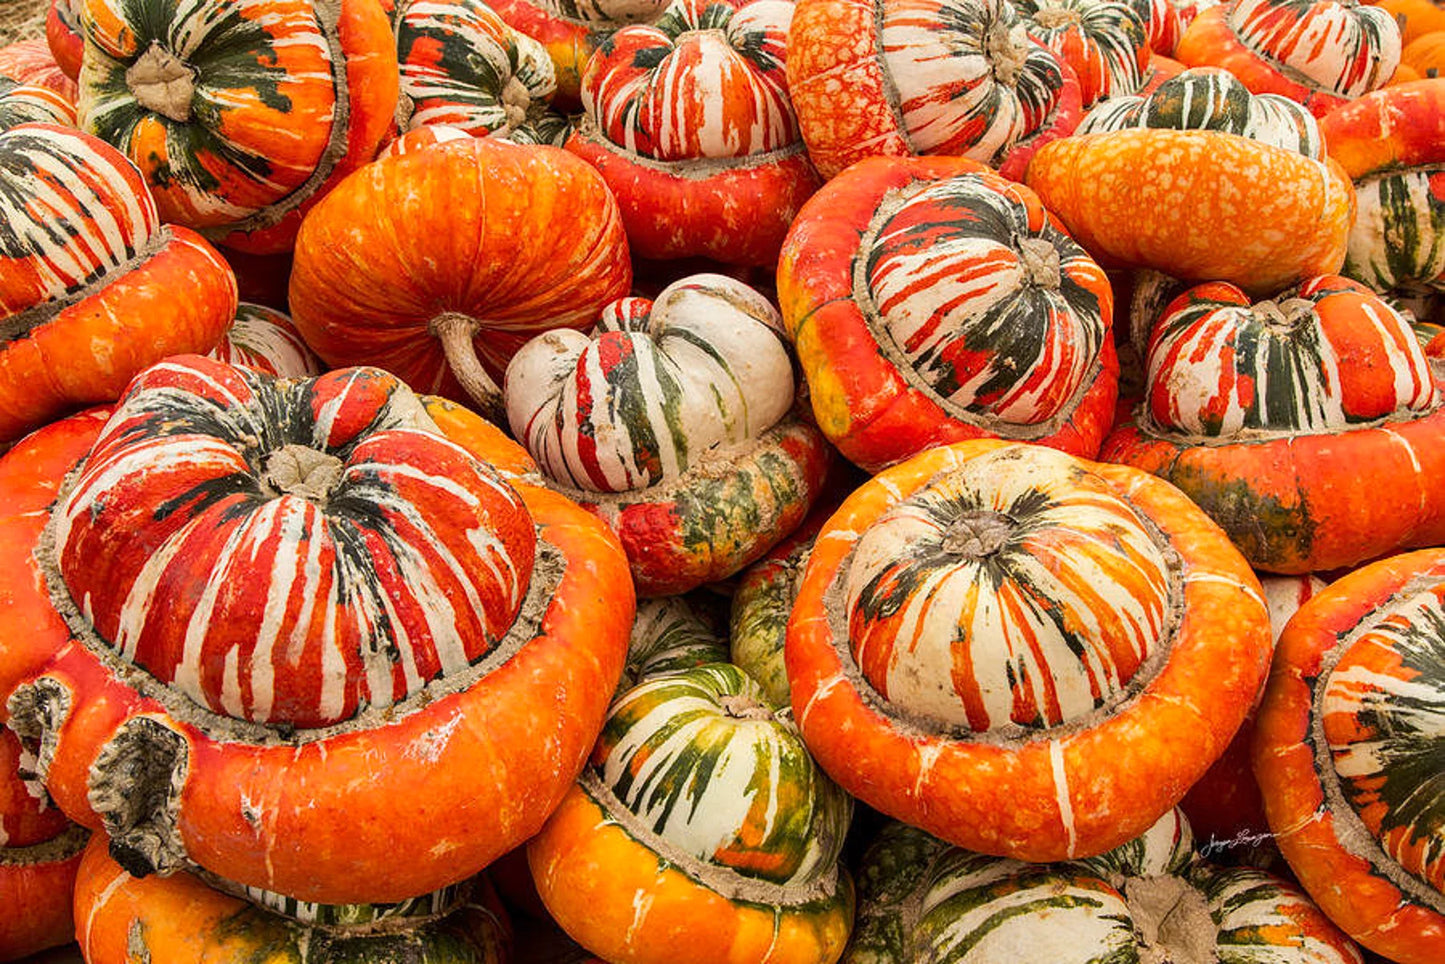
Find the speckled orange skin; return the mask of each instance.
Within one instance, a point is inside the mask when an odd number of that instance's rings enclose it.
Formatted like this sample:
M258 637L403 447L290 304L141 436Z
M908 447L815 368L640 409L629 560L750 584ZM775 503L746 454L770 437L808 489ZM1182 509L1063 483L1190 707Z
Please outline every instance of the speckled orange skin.
M1033 861L1053 861L1098 854L1135 837L1174 805L1225 749L1244 718L1266 674L1271 651L1269 618L1257 579L1216 526L1173 487L1129 467L1095 463L1086 467L1115 486L1121 496L1157 525L1182 562L1184 608L1165 665L1143 690L1106 720L1057 740L1056 761L1047 735L1025 742L985 742L917 729L884 711L871 688L866 697L844 666L830 628L826 597L858 536L889 507L965 459L1010 443L979 439L934 449L884 472L855 492L824 527L813 549L789 623L785 654L794 712L810 750L831 777L866 804L951 842L975 851ZM1071 833L1056 783L1056 767L1065 777Z
M12 864L7 861L6 848L0 847L0 909L0 961L13 961L74 940L75 930L72 913L72 896L77 872L83 851L79 850L67 857L38 863Z
M48 600L39 568L32 551L48 518L48 511L66 472L85 455L108 417L109 408L93 409L53 423L20 440L0 461L0 505L5 508L0 520L0 557L11 561L4 592L0 592L0 724L8 720L7 700L17 684L40 670L68 640L67 628Z
M376 728L333 734L301 744L258 744L208 731L205 725L176 718L163 704L128 687L102 659L74 640L53 612L30 628L27 641L37 652L60 651L41 673L67 693L73 711L58 725L55 758L45 778L52 796L71 820L96 830L103 825L88 796L90 767L120 725L139 715L151 717L180 735L187 745L187 773L178 798L177 830L189 860L229 880L321 903L370 903L398 901L462 880L535 833L580 770L602 723L610 695L620 677L635 607L626 560L615 536L593 517L550 490L511 479L544 537L570 561L534 638L504 664L462 692L441 696ZM43 613L50 603L39 579L14 586L13 613ZM485 460L485 433L454 437ZM37 511L30 543L10 558L28 561L45 514ZM518 463L514 443L504 442L503 464ZM45 483L53 488L63 467Z
M190 873L134 878L108 856L104 837L97 834L79 857L75 893L75 927L69 939L77 940L87 964L124 964L141 959L156 964L183 964L294 960L307 949L312 929L297 924L212 888ZM443 931L442 954L424 959L449 964L465 959L469 964L501 964L508 960L508 920L492 894L486 891L473 907L462 909L431 931ZM350 942L349 954L335 952L333 945L316 954L323 961L364 961L370 959L363 939ZM423 934L408 950L426 948L428 938ZM457 955L457 944L468 945L471 956ZM321 940L309 946L314 953Z
M840 887L834 899L782 908L776 915L772 906L730 899L687 875L609 820L605 808L579 785L573 787L539 834L528 845L527 854L537 888L550 913L574 940L613 964L821 964L836 961L844 950L853 922L854 896L850 880L840 868Z
M1070 137L1044 147L1031 162L1025 179L1080 244L1106 267L1149 267L1189 281L1231 281L1253 294L1270 295L1308 276L1337 273L1343 264L1355 205L1353 184L1338 163L1322 165L1296 153L1231 134L1192 130L1134 129Z
M773 267L792 219L821 183L801 143L793 149L735 159L667 161L652 160L608 142L585 117L564 147L598 169L616 197L632 254L651 260L699 256L730 264Z
M1403 549L1445 542L1445 500L1437 483L1445 469L1445 410L1437 410L1427 416L1329 435L1311 435L1200 446L1146 432L1136 422L1121 422L1106 441L1099 457L1156 474L1182 489L1224 529L1254 567L1273 573L1302 573L1349 566Z
M1330 92L1297 83L1289 79L1268 61L1256 54L1240 41L1225 19L1230 4L1222 3L1203 11L1187 26L1173 52L1173 58L1190 67L1214 66L1228 70L1254 94L1273 93L1287 97L1305 106L1318 118L1349 101Z
M221 340L234 318L238 299L235 277L217 251L197 233L178 225L169 225L170 239L155 254L88 296L64 308L22 337L0 345L0 441L11 440L81 407L116 400L135 373L169 355L208 352Z
M778 266L779 306L808 382L811 405L819 427L850 461L872 473L928 448L966 439L999 435L984 424L955 418L931 397L913 387L883 355L859 305L853 300L853 264L862 236L886 192L918 181L939 180L989 168L977 162L955 157L919 157L900 160L881 158L861 161L844 176L829 183L799 215L791 229ZM1075 455L1094 456L1112 422L1117 388L1118 363L1112 339L1104 339L1099 375L1068 421L1053 435L1028 439Z
M1339 163L1351 178L1357 179L1383 171L1437 164L1445 160L1445 78L1420 80L1375 91L1349 102L1321 118L1320 127L1329 156Z
M1266 814L1279 846L1302 885L1332 920L1359 943L1399 964L1438 964L1445 942L1445 918L1405 896L1365 860L1344 850L1338 841L1335 814L1326 804L1313 750L1306 741L1311 726L1314 690L1325 658L1344 635L1416 577L1445 579L1445 551L1436 549L1394 556L1348 574L1309 601L1289 622L1281 638L1258 719L1254 749L1254 770L1264 796Z

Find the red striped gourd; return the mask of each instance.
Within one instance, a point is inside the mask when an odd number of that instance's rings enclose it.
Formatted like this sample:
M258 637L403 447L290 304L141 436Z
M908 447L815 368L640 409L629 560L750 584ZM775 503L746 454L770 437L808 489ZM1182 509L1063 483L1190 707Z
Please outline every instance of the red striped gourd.
M232 365L243 365L274 375L297 378L322 374L322 365L298 333L288 315L275 309L243 302L238 307L236 316L222 342L207 356Z
M11 725L39 756L37 771L59 806L76 822L111 834L111 853L135 874L196 868L237 885L318 903L390 903L456 883L535 832L585 761L622 668L633 607L625 561L613 535L575 505L489 463L524 467L525 456L480 417L424 404L394 377L375 369L345 369L312 379L281 379L196 356L177 356L139 375L56 500L45 528L15 520L25 573L8 618L25 621L38 647L60 652L8 698Z
M1343 273L1379 291L1445 290L1445 129L1445 78L1416 81L1368 94L1327 114L1320 122L1331 157L1339 161L1354 182L1359 209L1351 230Z
M949 845L898 822L885 826L864 855L859 875L860 920L842 964L904 964L945 960L955 964L1001 964L1008 961L1048 961L1052 964L1113 964L1125 961L1223 961L1232 964L1361 964L1357 947L1297 887L1258 869L1221 867L1195 856L1189 824L1175 809L1133 840L1095 858L1041 865L982 855Z
M820 490L829 459L827 443L817 429L793 414L794 388L791 357L776 310L761 294L728 276L692 275L665 288L655 300L626 297L608 306L590 336L568 330L547 332L522 347L508 367L504 388L509 425L559 490L606 520L621 536L641 596L673 595L731 575L761 555L798 525Z
M1102 99L1133 94L1141 88L1150 53L1147 33L1150 9L1133 0L1021 0L1016 6L1026 22L1029 35L1050 49L1073 70L1080 83L1082 106L1086 109Z
M605 40L587 63L581 94L585 115L567 147L596 166L618 198L633 253L650 260L702 256L733 264L772 266L791 219L819 183L797 129L784 70L793 4L787 0L676 0L655 23L625 26Z
M1393 17L1383 9L1349 0L1234 0L1203 11L1187 28L1175 49L1174 57L1190 66L1216 66L1230 71L1255 93L1278 93L1305 105L1319 117L1341 104L1385 85L1395 72L1401 57L1400 31Z
M616 699L583 776L527 850L537 888L550 913L576 941L613 964L722 964L744 960L814 964L836 961L847 939L853 916L853 890L838 858L851 815L851 801L814 765L793 723L768 709L757 683L736 666L713 664L646 680Z
M83 32L80 21L84 0L51 0L50 8L47 12L45 31L47 45L55 62L67 77L73 81L78 77L81 67L84 43Z
M1130 467L1088 462L1042 446L977 439L935 448L881 473L852 494L826 524L814 544L788 626L785 656L795 717L815 758L845 789L876 809L968 849L1035 862L1097 855L1139 835L1169 810L1227 747L1260 687L1271 651L1268 616L1257 579L1215 525L1176 488Z
M75 932L71 908L75 876L88 833L70 823L42 794L33 797L21 777L22 747L12 732L0 725L0 901L10 912L0 916L0 962L17 960L72 941Z
M185 227L164 224L139 173L128 160L98 138L51 125L28 125L0 133L0 441L9 441L82 405L113 401L140 369L172 353L210 350L220 339L236 310L236 282L229 268L209 243Z
M398 84L395 44L389 22L375 0L235 0L222 6L202 0L87 0L79 12L85 43L78 104L81 127L117 147L137 164L154 194L164 220L193 227L226 246L262 254L291 249L303 213L344 176L371 159L393 120Z
M1445 850L1442 846L1442 771L1439 761L1445 663L1445 552L1433 549L1386 558L1342 577L1304 605L1284 628L1258 719L1254 748L1254 769L1262 790L1269 823L1294 874L1335 923L1366 947L1399 964L1434 964L1445 946Z
M394 13L400 76L398 123L403 132L419 126L440 125L459 128L479 137L493 133L506 137L520 127L537 125L548 112L548 103L557 86L553 63L540 42L513 29L482 0L404 0Z
M1113 414L1118 371L1109 330L1113 295L1103 272L1086 251L1069 238L1033 192L965 158L870 158L832 181L805 207L790 232L777 275L780 306L809 386L811 404L820 428L849 459L871 472L936 444L993 435L1041 443L1086 456L1095 454Z
M294 902L257 903L223 891L196 874L179 872L166 876L133 877L107 853L105 840L99 835L84 851L76 881L76 929L72 936L88 964L126 964L139 958L155 964L192 964L198 960L219 961L303 960L315 964L392 964L399 961L424 961L428 964L504 964L510 959L511 927L506 913L485 877L478 877L440 891L388 905L307 905Z
M870 156L955 155L1003 168L1012 176L1021 174L1032 151L1053 138L1067 136L1078 123L1081 99L1077 77L1048 49L1028 38L1026 25L1010 2L997 0L799 0L789 41L788 80L804 141L819 172L829 179L857 160Z
M308 215L299 234L289 290L292 319L308 344L330 366L379 365L420 390L470 402L499 422L504 417L497 382L514 352L532 337L551 328L591 326L603 306L627 293L632 278L627 242L614 197L595 170L565 151L547 146L520 146L493 138L439 138L426 127L401 138L386 154L330 193Z
M1219 130L1134 129L1093 131L1042 147L1029 166L1026 181L1074 238L1108 267L1152 268L1192 282L1229 281L1255 293L1272 293L1311 276L1340 270L1355 206L1350 180L1338 163L1308 158L1297 152Z
M75 127L75 108L73 103L49 88L36 85L23 85L0 76L0 132L25 123L39 123L70 127Z
M1407 322L1360 283L1337 276L1322 276L1253 303L1241 289L1220 282L1193 287L1173 301L1150 335L1147 400L1133 420L1118 425L1104 445L1103 457L1155 473L1185 490L1226 532L1255 567L1270 572L1297 573L1349 566L1405 547L1433 544L1445 537L1432 481L1439 466L1442 397L1436 378Z
M0 76L21 84L42 86L52 90L74 104L79 90L72 78L66 76L56 63L45 40L41 38L22 40L0 47Z

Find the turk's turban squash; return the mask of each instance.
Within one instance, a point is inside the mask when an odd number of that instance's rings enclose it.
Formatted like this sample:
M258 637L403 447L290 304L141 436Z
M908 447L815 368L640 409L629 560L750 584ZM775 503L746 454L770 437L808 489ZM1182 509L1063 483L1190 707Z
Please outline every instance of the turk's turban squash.
M1058 225L1033 192L966 158L865 159L826 185L800 214L786 242L777 277L782 314L807 379L812 407L820 428L850 460L872 472L930 447L966 438L996 436L1040 443L1085 456L1094 456L1112 418L1117 386L1117 363L1110 334L1112 291L1103 271Z
M1097 855L1140 834L1169 810L1227 747L1264 680L1271 651L1268 616L1258 580L1218 528L1177 489L1133 468L1084 461L1039 445L976 440L935 448L879 474L851 495L822 529L810 555L788 627L785 655L794 713L810 750L829 774L864 803L958 845L980 852L1037 861Z
M115 400L136 372L172 353L209 351L221 338L237 308L236 281L230 269L211 245L187 227L164 224L137 169L103 141L77 131L46 125L29 125L0 134L0 441L11 440L80 406Z
M198 867L233 884L320 903L375 903L407 899L466 878L535 831L582 765L622 669L633 605L624 558L607 529L566 500L488 462L519 465L516 447L481 419L438 405L439 420L395 377L375 369L343 369L312 379L280 379L195 356L179 356L142 372L105 424L88 417L91 444L49 511L11 520L19 573L3 630L32 636L26 646L60 652L8 698L11 725L40 754L38 768L54 800L78 823L110 833L112 853L134 874Z

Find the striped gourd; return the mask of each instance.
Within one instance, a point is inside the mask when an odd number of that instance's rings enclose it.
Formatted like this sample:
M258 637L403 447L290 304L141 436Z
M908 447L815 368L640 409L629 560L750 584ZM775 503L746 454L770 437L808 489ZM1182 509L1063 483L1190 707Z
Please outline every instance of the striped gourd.
M1224 18L1241 42L1256 54L1277 65L1290 78L1303 78L1307 84L1345 98L1354 98L1385 85L1399 64L1401 49L1399 28L1392 14L1374 6L1339 0L1236 0L1228 8Z
M728 660L728 648L724 630L720 631L715 602L698 596L670 596L639 601L631 633L627 663L619 689L619 694L642 680L661 674Z
M781 886L808 886L834 875L851 814L851 801L815 766L794 726L765 708L757 683L734 665L717 663L643 681L613 702L590 764L598 785L648 833L658 835L701 864Z
M1367 95L1328 114L1321 122L1329 151L1346 168L1354 182L1358 210L1350 235L1343 273L1383 292L1397 289L1412 294L1445 290L1445 80L1437 78L1392 86Z
M1255 95L1230 73L1218 68L1192 68L1166 81L1147 96L1116 97L1098 105L1087 114L1077 130L1078 134L1134 128L1163 128L1181 130L1216 130L1237 135L1322 160L1325 150L1318 122L1312 113L1296 102L1275 94Z
M645 680L615 700L589 764L577 786L529 845L528 857L539 892L552 916L580 943L604 959L625 964L713 964L768 960L815 964L837 961L854 914L852 888L838 858L851 816L851 800L815 765L790 719L767 708L757 683L737 667L719 662Z
M99 279L120 274L131 260L152 253L165 239L156 207L137 168L109 146L90 136L53 127L8 131L0 142L0 256L0 316L12 316L39 304L74 297Z
M370 160L393 118L397 93L395 44L387 19L376 0L236 0L223 4L200 0L90 0L80 10L86 51L80 76L80 127L116 146L141 168L166 220L210 232L229 245L261 253L290 249L302 210L353 168Z
M1306 602L1285 627L1257 725L1253 762L1264 796L1267 816L1282 852L1300 881L1341 927L1373 951L1401 964L1426 964L1438 960L1445 933L1445 776L1439 761L1445 715L1445 553L1432 549L1390 557L1349 573Z
M879 696L936 725L1002 732L1018 727L1040 730L1076 721L1123 698L1136 674L1171 631L1176 587L1166 552L1137 512L1103 482L1072 466L1067 456L1041 448L991 453L893 506L862 534L840 586L853 660Z
M864 282L865 310L886 356L896 358L909 377L944 399L947 408L1013 426L1034 427L1050 423L1077 404L1079 396L1090 387L1109 328L1110 291L1102 270L1079 245L1057 228L1033 193L987 171L941 180L901 194L880 207L857 255Z
M24 85L0 76L0 132L25 123L40 123L74 127L76 119L74 104L49 88L36 85Z
M277 310L260 305L243 302L239 305L235 319L225 339L207 356L232 365L242 365L281 377L294 378L321 375L323 365L302 339L287 315Z
M628 297L606 307L591 337L569 330L547 332L523 346L507 367L504 395L511 429L553 479L572 487L597 492L626 492L676 480L720 449L754 440L783 418L794 400L791 359L776 310L758 292L723 275L695 275L670 285L653 301Z
M67 77L74 81L80 71L84 47L83 30L81 23L81 12L85 0L51 0L45 26L46 42L54 60Z
M457 127L479 136L491 133L507 134L546 110L546 103L557 88L553 63L540 43L510 27L481 0L407 0L398 8L395 20L401 88L401 129L437 124Z
M1268 616L1257 579L1215 525L1178 490L1134 468L1085 461L1043 446L981 439L932 448L880 473L854 492L826 522L812 548L788 625L786 647L791 703L810 750L833 778L873 808L969 849L1035 862L1099 855L1141 833L1173 807L1225 748L1247 713L1267 670L1270 651Z
M1152 332L1148 357L1148 413L1155 430L1185 436L1228 438L1330 433L1392 417L1415 416L1435 410L1439 401L1430 367L1408 324L1385 302L1357 282L1337 276L1320 276L1256 304L1235 286L1219 283L1196 286L1174 300Z
M883 68L897 89L897 105L909 143L918 153L958 155L994 164L1009 148L1043 128L1056 107L1064 81L1061 65L1052 53L1028 41L1026 25L1012 5L1002 0L891 0L881 5L879 55Z
M1029 35L1050 49L1074 70L1080 81L1083 106L1088 107L1103 99L1134 94L1141 87L1150 54L1146 27L1150 19L1133 0L1019 0L1016 6L1026 22Z
M43 86L59 94L73 104L79 92L73 79L65 75L56 62L44 38L25 39L0 47L0 76L20 84Z
M308 380L287 381L197 358L161 363L135 381L53 516L54 559L66 590L104 644L215 713L252 721L318 726L350 718L365 707L397 704L443 674L455 673L484 657L510 628L527 592L537 538L527 512L509 485L458 445L440 436L415 396L393 377L374 369L349 369Z
M793 4L784 0L756 0L736 6L722 0L676 0L654 24L625 26L604 41L588 63L582 82L582 105L601 133L613 144L648 158L667 161L701 158L735 158L768 153L797 143L799 135L787 89L784 65Z
M860 876L860 916L843 964L912 964L919 961L978 964L1049 960L1050 964L1120 964L1143 961L1219 961L1231 964L1360 964L1360 951L1297 888L1260 870L1218 867L1194 857L1188 824L1176 810L1166 814L1142 836L1094 859L1040 865L980 855L945 844L903 823L887 825L864 855Z

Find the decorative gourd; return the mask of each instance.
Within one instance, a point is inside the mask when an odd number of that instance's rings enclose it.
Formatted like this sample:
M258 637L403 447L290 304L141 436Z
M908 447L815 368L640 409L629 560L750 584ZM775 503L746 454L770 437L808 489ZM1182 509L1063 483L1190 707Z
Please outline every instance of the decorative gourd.
M75 105L49 88L36 85L21 85L0 76L0 132L25 123L39 123L70 127L75 127Z
M98 835L84 852L76 882L76 928L74 936L87 964L125 964L138 959L157 964L192 964L201 960L221 962L298 960L314 964L391 964L402 961L423 961L427 964L504 964L510 959L511 927L505 912L484 877L394 905L372 906L289 905L268 908L214 888L198 875L180 872L167 876L134 877L106 853L106 841Z
M320 375L324 367L301 337L288 316L278 310L244 302L239 305L235 319L226 335L208 357L233 365L244 365L269 374L292 378Z
M256 254L290 250L303 213L343 177L372 158L394 118L398 78L395 44L388 21L375 0L233 0L220 9L211 3L166 4L153 0L86 0L79 16L86 44L80 83L80 126L118 148L140 166L164 220L193 227L220 243Z
M56 63L45 40L38 38L18 41L0 48L0 76L21 84L42 86L54 91L73 104L78 96L78 88L73 79L66 76Z
M1050 50L1029 39L1025 24L1007 0L799 0L790 33L787 76L801 132L814 164L825 178L831 178L854 162L870 156L957 155L1002 168L1012 176L1021 174L1034 149L1055 138L1068 136L1078 123L1082 100L1077 79Z
M45 31L48 48L55 62L63 73L73 82L79 75L84 51L84 40L80 19L85 0L52 0L46 18Z
M1445 12L1435 0L1371 0L1372 5L1380 7L1395 18L1400 27L1402 44L1407 45L1425 34L1437 31L1445 31Z
M564 151L546 146L517 146L493 139L465 138L432 143L436 136L423 130L406 136L394 149L327 196L307 217L300 234L289 288L293 320L307 342L329 366L380 364L419 390L470 401L498 421L503 417L496 381L514 352L535 335L550 328L591 326L603 306L627 293L631 276L626 238L613 197L596 170ZM407 149L410 137L421 137L425 148Z
M1430 550L1388 558L1345 576L1306 603L1284 628L1258 720L1253 763L1277 843L1300 882L1337 925L1367 947L1399 964L1435 964L1445 943L1445 881L1442 877L1440 804L1445 776L1439 765L1439 741L1445 697L1441 684L1445 661L1440 629L1445 611L1445 551Z
M191 355L155 365L136 379L56 501L45 530L11 561L26 576L11 583L16 618L51 607L61 615L35 620L28 632L60 654L8 698L11 725L38 757L37 770L57 804L76 822L110 833L112 854L135 875L200 867L222 880L308 902L369 903L400 901L460 881L536 831L581 768L622 668L633 611L625 561L611 533L564 499L487 466L492 452L513 466L526 459L479 417L447 413L447 437L407 387L379 369L346 369L313 379L283 380Z
M1384 10L1350 0L1233 0L1202 12L1185 31L1174 51L1174 57L1190 66L1216 66L1230 71L1255 93L1279 93L1306 106L1318 117L1347 101L1384 86L1394 73L1401 57L1400 33L1394 18Z
M1328 114L1320 121L1331 157L1338 161L1354 182L1359 210L1351 230L1343 273L1379 290L1445 290L1445 139L1445 78L1413 82L1369 94Z
M181 226L163 225L138 170L108 145L81 132L50 125L30 125L0 133L0 442L9 441L82 405L115 400L136 371L172 353L210 350L219 341L238 304L234 276L216 251L197 234Z
M781 309L808 383L812 409L823 432L854 463L872 472L927 448L965 438L993 436L1032 441L1083 455L1094 455L1113 416L1118 369L1109 332L1112 291L1099 265L1064 233L1032 191L964 158L870 158L831 181L802 212L790 232L777 275Z
M1051 964L1098 964L1115 961L1229 962L1233 964L1361 964L1360 951L1303 893L1285 881L1258 870L1220 867L1195 856L1189 824L1177 810L1167 813L1142 835L1099 857L1038 866L976 854L947 844L898 822L885 827L865 853L859 876L859 920L843 964L904 964L946 960L954 964L1000 964L1023 961L1047 961Z
M1220 283L1197 286L1173 301L1150 338L1148 400L1133 423L1120 424L1105 444L1102 457L1151 471L1179 486L1221 525L1255 567L1269 572L1298 573L1352 565L1408 546L1433 544L1445 537L1432 479L1439 468L1439 434L1445 425L1439 383L1405 320L1364 286L1339 276L1322 276L1254 305L1240 289Z
M1029 35L1050 49L1073 70L1079 81L1083 107L1088 108L1102 99L1133 94L1141 88L1150 53L1147 31L1150 18L1147 9L1141 10L1136 0L1019 0L1016 7L1025 20Z
M490 0L488 5L517 30L539 41L552 59L558 86L554 101L560 107L570 109L580 104L581 77L593 52L616 30L629 24L654 22L661 17L670 5L671 0Z
M618 691L619 695L641 681L657 675L728 660L728 646L725 627L720 626L715 603L710 606L706 600L695 594L687 596L673 596L639 601L630 637L628 657Z
M753 0L734 6L732 0L676 0L655 24L623 27L603 42L587 64L582 83L583 119L566 146L598 168L618 199L632 251L641 257L657 259L703 256L729 263L772 266L792 218L820 183L799 137L783 71L793 5L789 0Z
M1415 71L1421 79L1445 77L1445 31L1438 31L1418 38L1403 49L1400 62Z
M1254 293L1271 293L1310 276L1337 272L1343 263L1348 233L1355 209L1354 193L1343 169L1331 160L1323 164L1301 154L1228 133L1208 130L1127 129L1074 136L1043 147L1029 166L1026 182L1079 243L1108 267L1150 267L1190 281L1230 281Z
M522 347L509 365L504 389L509 424L558 489L607 521L618 533L627 552L640 596L674 595L734 574L797 527L820 490L829 460L828 445L817 429L790 413L794 396L792 362L776 311L759 293L723 275L696 275L668 286L655 301L627 297L608 306L590 337L567 329L548 332Z
M1219 68L1190 68L1164 82L1147 95L1113 98L1090 111L1078 127L1077 134L1140 128L1219 131L1240 136L1321 161L1326 153L1319 122L1299 103L1275 94L1254 95L1236 77Z
M478 136L490 134L507 135L547 113L549 100L557 86L552 60L539 42L513 29L481 0L403 0L394 17L400 73L398 124L403 132L419 126L444 125L461 129Z
M57 809L48 806L43 794L38 798L31 795L20 775L22 756L20 744L12 732L0 725L0 905L8 909L0 918L0 961L13 961L72 940L75 934L71 905L75 874L88 832L71 824Z
M1256 577L1214 524L1174 487L1130 467L1087 462L1038 445L976 440L935 448L880 474L849 497L817 536L789 622L785 656L794 712L810 750L824 769L848 791L878 810L971 850L1033 861L1068 859L1102 853L1140 834L1169 810L1227 747L1264 679L1271 650L1267 612Z
M817 769L792 723L767 708L757 683L735 666L712 664L644 681L615 700L586 770L527 850L537 889L551 914L577 942L614 964L722 964L744 960L821 964L838 960L853 918L853 890L838 858L851 815L851 801Z
M1146 96L1151 93L1168 80L1180 74L1186 69L1183 64L1156 52L1151 54L1138 94Z

